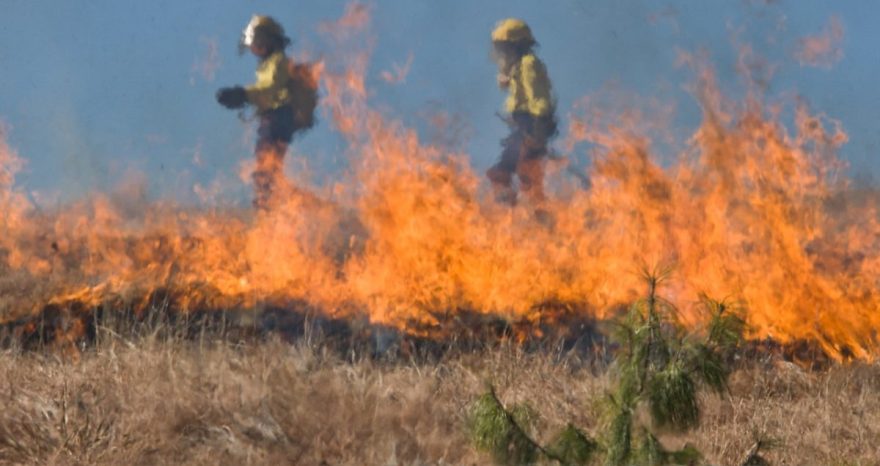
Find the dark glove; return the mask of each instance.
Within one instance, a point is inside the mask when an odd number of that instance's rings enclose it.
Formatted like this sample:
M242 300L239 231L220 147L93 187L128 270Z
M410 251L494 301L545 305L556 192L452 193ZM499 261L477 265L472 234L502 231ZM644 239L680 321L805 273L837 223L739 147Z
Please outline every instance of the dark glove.
M231 109L238 109L243 107L247 101L247 97L245 89L239 86L222 88L217 91L216 96L218 102L225 107Z

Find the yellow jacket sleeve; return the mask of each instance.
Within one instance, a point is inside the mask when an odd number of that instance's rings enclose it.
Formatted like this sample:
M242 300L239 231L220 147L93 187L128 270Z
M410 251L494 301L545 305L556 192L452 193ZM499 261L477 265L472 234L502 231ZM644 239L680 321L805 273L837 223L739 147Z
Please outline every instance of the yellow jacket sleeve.
M523 57L520 66L521 80L527 111L531 114L537 116L544 116L552 113L553 107L551 91L551 84L544 65L535 55L530 54Z
M289 76L287 68L287 59L282 52L276 52L260 63L256 72L256 82L252 85L246 87L247 98L250 103L257 107L258 111L267 111L276 109L289 103L290 99L288 86Z

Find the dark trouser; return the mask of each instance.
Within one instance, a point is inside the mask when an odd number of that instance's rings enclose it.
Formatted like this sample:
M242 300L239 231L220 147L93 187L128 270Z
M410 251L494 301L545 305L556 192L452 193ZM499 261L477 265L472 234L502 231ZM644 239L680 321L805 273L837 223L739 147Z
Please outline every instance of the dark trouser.
M256 167L252 175L255 193L253 204L256 209L267 210L274 191L282 180L284 156L295 129L292 109L286 105L280 108L259 114L258 138L255 150L256 162Z
M514 173L518 176L521 189L533 203L539 203L544 200L543 185L544 163L547 153L547 143L557 132L555 118L551 115L538 117L522 112L515 112L511 117L511 134L501 141L502 149L500 160L487 171L487 176L493 184L498 200L514 204L516 200L516 194L512 185Z

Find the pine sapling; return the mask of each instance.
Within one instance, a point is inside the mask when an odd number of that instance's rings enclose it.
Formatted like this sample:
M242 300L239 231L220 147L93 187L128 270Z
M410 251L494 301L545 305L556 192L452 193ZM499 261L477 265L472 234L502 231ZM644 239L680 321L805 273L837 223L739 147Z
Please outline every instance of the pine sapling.
M677 451L665 451L652 432L653 428L682 433L699 425L701 411L698 396L699 389L704 386L720 393L725 393L730 372L728 361L732 350L741 340L745 327L739 307L723 301L719 302L703 296L702 305L709 313L707 328L699 338L687 334L680 322L676 307L658 294L659 287L669 274L669 268L644 272L648 290L646 297L635 302L612 334L619 347L612 366L615 388L608 398L609 418L606 439L607 463L611 465L644 464L649 465L693 463L700 454L691 445ZM637 425L634 414L641 405L646 405L650 418L648 425Z

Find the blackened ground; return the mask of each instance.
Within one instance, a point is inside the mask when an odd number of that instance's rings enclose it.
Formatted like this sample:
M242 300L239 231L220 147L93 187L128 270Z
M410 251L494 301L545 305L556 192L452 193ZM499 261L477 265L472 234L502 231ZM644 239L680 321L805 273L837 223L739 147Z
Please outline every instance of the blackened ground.
M412 322L404 329L369 322L366 315L350 311L343 317L333 317L303 301L272 302L245 309L213 308L208 304L197 303L194 310L181 310L179 297L169 290L158 290L141 299L110 299L97 306L89 306L77 301L46 305L37 313L0 324L0 346L28 351L59 350L65 352L79 351L96 345L101 330L131 338L147 335L188 340L221 338L228 341L253 342L274 338L291 343L305 338L318 337L341 354L353 351L379 358L402 356L425 358L437 358L450 351L471 351L487 349L513 342L529 352L548 348L584 354L599 354L606 342L596 323L583 308L563 303L548 302L540 305L541 319L536 321L511 320L499 315L487 314L465 309L431 314L435 323L428 324Z
M450 352L481 351L512 343L526 351L575 353L600 365L606 364L613 347L606 337L608 323L591 319L589 310L582 305L559 302L547 302L537 305L533 315L540 315L539 320L511 319L504 316L461 309L431 313L433 323L411 322L404 328L371 323L365 314L350 310L341 317L334 317L304 301L296 300L268 302L249 308L213 307L208 292L201 301L187 300L184 305L181 295L171 290L162 289L134 298L114 297L97 306L89 306L77 301L47 304L37 313L0 324L0 348L16 348L26 351L59 351L65 353L76 353L96 345L101 331L134 339L145 335L195 341L207 338L246 343L276 338L290 344L306 338L318 338L341 354L355 353L381 359L401 357L435 360ZM738 358L752 360L773 357L810 369L825 369L836 363L816 342L796 341L783 344L771 339L748 341L738 354Z

